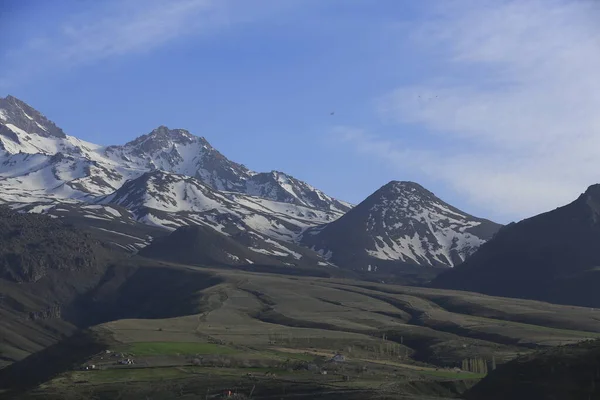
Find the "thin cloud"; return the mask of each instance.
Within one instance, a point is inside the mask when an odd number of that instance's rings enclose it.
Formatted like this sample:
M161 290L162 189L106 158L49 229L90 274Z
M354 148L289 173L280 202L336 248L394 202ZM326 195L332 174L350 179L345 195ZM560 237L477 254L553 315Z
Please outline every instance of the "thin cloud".
M53 30L42 32L37 36L30 39L18 49L7 49L2 56L5 72L0 78L0 82L5 86L48 72L94 63L111 57L140 54L151 51L177 39L191 35L210 34L243 23L248 22L285 8L269 0L260 0L251 5L240 0L125 0L93 3L93 7L82 13L67 15L64 20L58 21Z
M84 22L76 21L70 22L62 26L61 34L56 44L60 47L58 55L63 62L85 62L117 55L148 51L160 46L178 37L203 29L207 30L227 22L219 13L218 3L210 0L181 0L179 1L157 1L149 2L145 5L138 2L121 4L117 10L112 10L104 17L89 23L88 17L84 18Z
M414 27L413 43L441 59L445 72L411 86L400 87L379 100L379 111L384 118L404 125L414 124L426 130L428 147L397 149L398 144L363 135L350 140L363 150L370 148L400 168L416 168L445 181L475 205L489 210L493 215L518 218L545 211L570 201L589 185L600 181L600 112L600 28L597 24L600 17L600 8L597 2L587 1L527 0L503 1L465 1L444 2L429 23ZM453 142L453 152L439 147L438 142Z

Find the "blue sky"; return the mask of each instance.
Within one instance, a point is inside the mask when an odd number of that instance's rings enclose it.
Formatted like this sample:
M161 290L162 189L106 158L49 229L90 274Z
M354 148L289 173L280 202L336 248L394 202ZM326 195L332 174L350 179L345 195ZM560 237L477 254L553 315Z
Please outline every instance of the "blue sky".
M448 202L472 214L506 222L551 209L571 201L589 185L600 181L600 163L595 155L600 144L600 32L598 3L590 0L424 0L106 0L5 0L0 11L0 66L0 94L17 96L50 117L69 134L100 144L121 144L162 125L186 129L207 139L226 156L257 171L280 170L304 180L338 198L357 203L389 180L416 180Z

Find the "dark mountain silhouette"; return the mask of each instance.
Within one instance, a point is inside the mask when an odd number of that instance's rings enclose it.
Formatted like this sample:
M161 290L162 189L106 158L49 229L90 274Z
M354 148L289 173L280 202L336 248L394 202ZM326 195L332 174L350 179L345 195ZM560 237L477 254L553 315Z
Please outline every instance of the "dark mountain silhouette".
M499 231L492 240L486 243L472 256L453 270L443 273L432 282L433 287L473 291L493 295L534 299L557 303L596 307L600 305L600 292L597 288L600 283L600 185L593 185L575 201L558 209L506 226Z

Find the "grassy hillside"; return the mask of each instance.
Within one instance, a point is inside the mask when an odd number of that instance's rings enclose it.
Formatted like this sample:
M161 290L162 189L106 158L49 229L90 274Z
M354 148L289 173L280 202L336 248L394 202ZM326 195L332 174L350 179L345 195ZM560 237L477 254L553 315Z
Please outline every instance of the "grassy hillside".
M534 350L600 337L600 312L584 308L552 305L540 302L491 297L472 293L378 284L351 280L288 276L186 266L163 262L153 264L149 263L137 278L139 290L131 280L136 274L100 285L94 297L112 299L114 293L130 293L123 302L111 303L115 313L104 315L105 322L91 329L103 340L100 347L95 339L92 353L70 352L79 356L42 375L45 382L40 387L18 378L22 368L57 364L49 359L31 358L0 371L0 377L17 398L81 398L107 399L122 396L129 398L168 398L175 393L184 399L216 394L231 387L247 396L253 390L253 398L276 398L292 394L300 398L395 398L413 399L455 398L481 379L494 364L500 366ZM343 362L328 362L338 352L345 357ZM119 365L118 360L132 358L134 365ZM120 313L115 310L146 310L136 314ZM81 366L94 364L97 369L81 372ZM60 345L64 349L74 345L66 338ZM168 309L174 312L166 316L161 312ZM148 291L142 290L149 281Z

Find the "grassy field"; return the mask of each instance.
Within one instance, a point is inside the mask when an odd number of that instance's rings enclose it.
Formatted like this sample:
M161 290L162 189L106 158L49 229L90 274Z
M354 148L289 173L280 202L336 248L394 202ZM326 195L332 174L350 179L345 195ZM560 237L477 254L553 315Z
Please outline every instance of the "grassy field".
M540 302L492 297L469 293L321 278L295 277L235 271L207 270L219 278L216 284L197 292L191 297L198 306L195 313L170 318L122 319L108 322L93 328L109 333L116 344L110 348L124 357L107 356L104 352L82 361L81 365L96 364L100 370L88 371L67 370L28 394L34 398L53 398L68 389L80 393L93 390L95 398L111 398L127 384L128 398L145 398L147 390L173 392L175 386L180 387L183 398L235 386L249 392L255 386L254 398L267 398L279 390L309 398L312 392L343 393L348 399L368 389L370 398L376 393L384 398L453 398L486 374L459 370L465 360L479 360L491 368L492 363L501 364L535 349L600 337L600 312L586 308L552 305ZM119 365L118 360L125 357L135 359L135 365ZM335 354L342 354L346 359L338 363L330 361ZM174 266L189 271L208 271L196 267Z
M213 354L234 354L238 352L234 349L229 347L210 343L184 342L141 342L139 343L134 343L127 347L127 351L137 356L177 355Z

